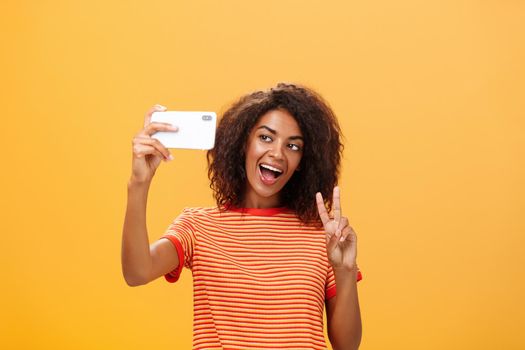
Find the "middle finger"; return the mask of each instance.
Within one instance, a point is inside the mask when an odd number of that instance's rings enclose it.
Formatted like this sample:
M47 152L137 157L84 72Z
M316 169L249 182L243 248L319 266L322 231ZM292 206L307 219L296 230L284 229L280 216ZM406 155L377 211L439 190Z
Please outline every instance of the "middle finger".
M338 186L335 186L333 192L333 208L334 220L336 224L337 228L338 227L341 220L341 215L340 194L340 190Z

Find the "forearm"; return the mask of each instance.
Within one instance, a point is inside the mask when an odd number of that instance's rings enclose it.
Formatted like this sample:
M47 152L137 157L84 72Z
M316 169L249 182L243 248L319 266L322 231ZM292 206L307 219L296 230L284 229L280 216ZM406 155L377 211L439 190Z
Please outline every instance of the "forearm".
M362 330L360 311L357 288L357 269L347 270L338 270L334 269L337 291L336 300L332 318L328 321L330 326L329 331L329 337L334 350L343 350L358 349L361 340Z
M152 264L149 246L149 242L146 223L146 206L150 182L135 182L130 180L128 184L128 197L127 206L123 229L122 242L122 269L125 280L129 285L134 286L146 283Z

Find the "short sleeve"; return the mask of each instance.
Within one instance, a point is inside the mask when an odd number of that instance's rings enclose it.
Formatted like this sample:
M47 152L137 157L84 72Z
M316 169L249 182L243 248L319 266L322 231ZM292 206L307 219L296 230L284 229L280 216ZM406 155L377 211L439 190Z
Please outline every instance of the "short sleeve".
M336 295L336 290L335 275L332 267L329 263L325 287L325 299L327 300L331 298ZM362 274L358 267L357 276L357 282L358 282L363 279L362 278Z
M169 226L162 237L171 241L176 249L179 261L179 266L169 273L165 275L165 278L168 282L173 283L179 279L183 266L190 269L192 268L194 247L195 247L195 232L193 222L193 213L191 209L185 209Z

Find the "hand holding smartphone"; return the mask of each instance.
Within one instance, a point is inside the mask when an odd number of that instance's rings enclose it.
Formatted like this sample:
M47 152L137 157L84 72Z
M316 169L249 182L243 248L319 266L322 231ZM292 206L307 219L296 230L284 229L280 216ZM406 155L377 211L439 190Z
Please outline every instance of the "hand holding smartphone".
M174 132L164 131L159 131L151 136L159 141L167 148L193 149L208 150L213 148L215 140L216 120L216 113L212 112L186 111L165 111L163 112L154 112L151 116L151 122L157 122L168 123L174 126L178 127L178 131Z

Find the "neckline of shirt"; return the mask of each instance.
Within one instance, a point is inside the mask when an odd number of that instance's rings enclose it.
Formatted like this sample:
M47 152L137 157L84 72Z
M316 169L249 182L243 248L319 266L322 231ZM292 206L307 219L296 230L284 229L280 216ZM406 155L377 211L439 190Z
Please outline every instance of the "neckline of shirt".
M228 210L245 214L247 214L259 216L270 216L283 213L291 211L286 207L262 208L242 208L230 206Z

